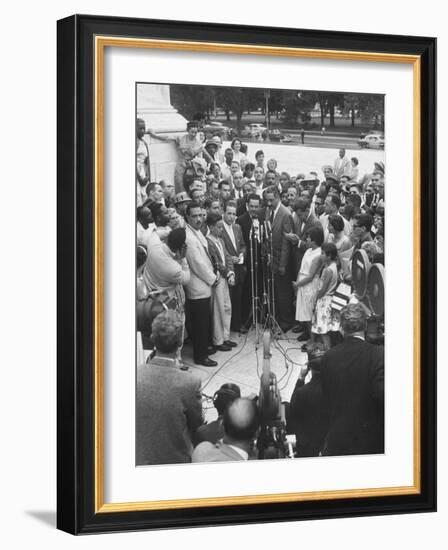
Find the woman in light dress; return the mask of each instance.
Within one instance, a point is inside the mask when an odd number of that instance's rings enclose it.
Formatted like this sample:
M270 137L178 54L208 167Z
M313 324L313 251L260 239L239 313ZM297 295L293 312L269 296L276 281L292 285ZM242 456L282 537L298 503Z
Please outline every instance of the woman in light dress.
M331 306L334 293L339 283L339 279L337 263L338 253L336 246L332 243L326 243L322 245L322 254L321 259L323 267L319 283L319 289L317 295L317 299L312 326L312 333L320 337L326 350L330 349L331 345L331 338L330 333L339 331L339 318L338 314Z
M198 123L194 121L187 123L187 133L179 137L173 138L155 134L153 130L148 129L147 133L158 140L166 142L175 142L179 155L179 159L176 165L174 176L175 194L184 191L184 175L187 168L191 168L196 160L203 168L204 164L203 157L207 163L214 161L205 148L204 143L198 135Z
M292 286L297 290L296 311L295 319L304 327L303 332L298 336L298 340L312 339L311 326L314 310L316 303L319 281L319 274L321 266L321 247L324 241L324 234L321 227L316 226L309 229L306 241L308 247L303 257L297 279Z
M242 141L238 138L234 138L231 143L231 148L233 151L233 161L237 161L240 165L241 170L244 170L244 168L247 162L247 157L241 150Z

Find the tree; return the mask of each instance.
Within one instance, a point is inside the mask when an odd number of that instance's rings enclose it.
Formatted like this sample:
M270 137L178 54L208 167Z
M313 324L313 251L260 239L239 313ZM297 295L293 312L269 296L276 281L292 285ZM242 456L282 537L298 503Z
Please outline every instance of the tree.
M344 114L350 114L351 118L351 125L353 129L355 127L356 117L356 113L359 111L361 94L352 93L348 93L344 95Z
M380 128L384 130L384 96L379 94L360 94L359 114L363 123Z
M190 121L197 112L203 113L209 118L214 108L214 99L215 91L213 87L207 86L185 85L172 84L170 87L171 100L172 104L178 111L182 115Z
M259 108L263 103L263 90L255 88L225 87L221 88L217 88L216 91L217 103L230 117L230 112L235 115L237 122L237 132L241 132L241 121L244 112L252 109Z
M288 91L283 91L283 103L285 110L285 121L294 126L295 126L300 119L302 124L308 121L310 116L309 114L313 109L318 99L318 95L316 92L308 91Z

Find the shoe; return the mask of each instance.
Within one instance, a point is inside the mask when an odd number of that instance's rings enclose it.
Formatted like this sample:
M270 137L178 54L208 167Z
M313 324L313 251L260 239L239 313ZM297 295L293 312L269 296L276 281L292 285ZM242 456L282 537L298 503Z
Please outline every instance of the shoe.
M301 346L301 351L304 352L308 352L309 350L309 346L310 342L307 342Z
M225 340L223 344L228 347L232 348L237 347L238 344L237 343L230 340Z
M242 327L239 329L239 333L242 334L246 334L248 333L248 329L246 327Z
M225 352L230 351L231 351L232 348L229 346L225 345L225 343L223 343L223 344L215 346L216 350Z
M195 363L206 367L214 367L218 365L218 363L208 357L205 358L200 360L195 360Z
M209 346L207 350L208 355L212 355L216 353L217 351L216 346Z

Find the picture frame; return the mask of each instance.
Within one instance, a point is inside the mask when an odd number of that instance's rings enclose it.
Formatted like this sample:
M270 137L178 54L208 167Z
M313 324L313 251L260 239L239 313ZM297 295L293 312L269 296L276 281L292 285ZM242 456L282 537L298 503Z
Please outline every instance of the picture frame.
M436 124L436 42L434 38L259 27L75 15L58 22L58 168L58 360L57 405L58 427L57 488L58 494L57 527L72 534L297 520L436 511ZM268 55L275 57L321 58L342 61L402 63L413 66L413 150L414 246L413 284L414 291L413 394L413 437L414 483L405 487L368 488L304 493L268 494L182 500L151 501L150 494L144 502L105 502L104 387L105 366L104 355L104 248L105 207L104 130L104 54L107 47L138 48L155 48L177 52L199 51L220 54Z

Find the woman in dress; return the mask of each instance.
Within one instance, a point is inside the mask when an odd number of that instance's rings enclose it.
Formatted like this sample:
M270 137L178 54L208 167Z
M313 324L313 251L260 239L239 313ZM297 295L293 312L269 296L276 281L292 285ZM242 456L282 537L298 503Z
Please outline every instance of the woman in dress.
M339 214L334 214L329 216L328 223L328 229L329 233L328 240L329 243L333 243L336 247L338 254L341 254L346 251L352 248L353 245L350 239L344 232L344 221Z
M321 261L323 265L323 268L319 282L319 289L317 295L317 299L312 326L312 334L320 337L326 350L330 349L331 345L331 338L330 333L339 331L339 320L338 313L331 307L333 296L339 281L337 264L338 252L334 243L324 243L322 247Z
M350 161L350 167L349 165L350 170L349 172L350 180L353 181L357 182L359 177L359 161L357 157L352 157Z
M247 157L241 150L242 141L238 138L234 138L231 143L231 148L233 152L233 161L237 161L240 165L241 170L244 170L245 165L247 162Z
M293 288L297 290L296 311L295 319L304 327L303 331L299 335L297 339L302 342L305 339L312 339L311 326L317 296L319 281L319 274L321 266L321 246L324 241L324 235L323 230L320 226L315 226L310 228L307 235L306 242L308 247L303 257L297 279L293 284Z

